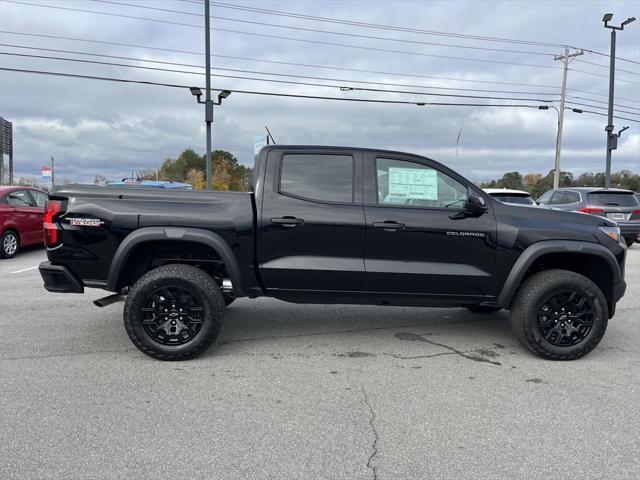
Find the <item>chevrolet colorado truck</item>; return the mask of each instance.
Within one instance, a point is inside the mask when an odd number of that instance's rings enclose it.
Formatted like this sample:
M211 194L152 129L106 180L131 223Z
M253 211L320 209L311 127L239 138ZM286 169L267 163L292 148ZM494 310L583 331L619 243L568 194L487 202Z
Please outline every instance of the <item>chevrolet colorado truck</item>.
M43 217L48 260L39 266L47 291L83 293L85 287L103 289L113 294L95 302L99 307L124 299L124 325L131 340L143 353L161 360L181 360L195 357L212 344L221 330L225 308L238 298L267 296L295 303L464 307L476 313L509 309L512 327L521 342L543 358L562 360L576 359L592 351L601 340L618 302L625 292L624 269L626 246L614 221L581 213L529 208L498 202L462 176L430 158L399 152L359 148L274 145L263 148L255 162L253 191L248 193L81 186L64 186L52 193Z

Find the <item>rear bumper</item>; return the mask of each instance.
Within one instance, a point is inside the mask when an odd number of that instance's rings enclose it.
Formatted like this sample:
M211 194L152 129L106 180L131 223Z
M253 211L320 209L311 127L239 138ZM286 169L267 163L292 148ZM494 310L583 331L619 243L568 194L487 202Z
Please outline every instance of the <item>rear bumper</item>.
M617 222L618 227L623 235L636 235L640 234L640 221L638 222Z
M44 288L50 292L61 293L84 293L84 287L82 283L67 267L60 265L54 265L47 261L41 263L38 268L44 282Z

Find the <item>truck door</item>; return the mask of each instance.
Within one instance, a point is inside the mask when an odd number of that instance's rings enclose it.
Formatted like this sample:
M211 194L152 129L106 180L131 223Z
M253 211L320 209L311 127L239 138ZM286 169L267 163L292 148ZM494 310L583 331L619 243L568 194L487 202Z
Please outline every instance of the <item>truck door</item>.
M466 181L453 172L426 158L374 152L364 152L364 196L367 231L365 254L366 281L368 290L402 297L445 300L450 296L465 297L475 301L488 291L493 271L495 256L496 220L490 208L479 217L456 217L466 202L469 190Z
M362 161L360 152L346 149L306 149L297 148L289 150L273 148L268 155L259 219L260 249L259 253L261 274L267 288L276 297L295 291L298 299L302 290L312 296L318 293L340 292L364 289L364 270L363 253L365 233L365 225L362 201Z

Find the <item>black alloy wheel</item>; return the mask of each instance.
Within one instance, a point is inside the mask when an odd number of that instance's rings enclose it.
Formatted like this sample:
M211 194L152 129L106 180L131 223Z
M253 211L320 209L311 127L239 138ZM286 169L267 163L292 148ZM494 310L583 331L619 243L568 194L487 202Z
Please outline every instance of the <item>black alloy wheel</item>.
M537 314L537 322L538 330L544 339L552 345L560 347L569 347L579 344L587 337L593 326L595 307L593 303L587 296L575 291L567 291L553 295L545 300Z
M145 307L142 307L142 324L147 334L155 341L163 345L181 345L193 339L201 329L203 322L203 304L197 294L177 285L167 285L156 289L150 294Z

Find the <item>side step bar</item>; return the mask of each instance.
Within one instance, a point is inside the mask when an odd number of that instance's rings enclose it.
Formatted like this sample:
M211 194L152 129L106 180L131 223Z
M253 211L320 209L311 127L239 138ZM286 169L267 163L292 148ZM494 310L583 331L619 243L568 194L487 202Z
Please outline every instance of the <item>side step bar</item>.
M94 305L102 308L117 302L124 301L126 297L126 294L116 293L100 299L94 300Z

